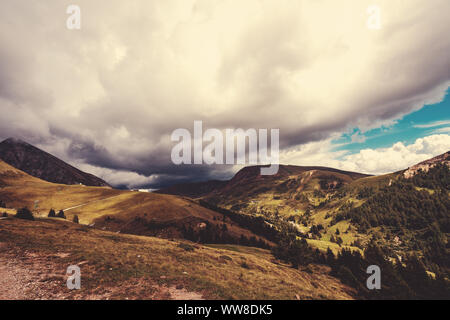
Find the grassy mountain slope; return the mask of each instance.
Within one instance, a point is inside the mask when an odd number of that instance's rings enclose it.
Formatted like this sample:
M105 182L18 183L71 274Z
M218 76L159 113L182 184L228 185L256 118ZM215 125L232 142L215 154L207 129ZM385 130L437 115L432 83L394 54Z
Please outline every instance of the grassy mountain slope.
M68 298L81 298L92 297L125 299L124 298L146 299L154 297L156 291L163 287L182 288L200 295L207 299L352 299L353 290L327 274L330 269L323 266L311 265L307 271L296 270L274 260L268 251L254 248L235 246L203 246L186 242L172 241L156 238L117 234L54 219L42 219L28 221L10 218L5 220L0 220L0 244L10 247L11 252L34 257L51 256L60 265L60 269L52 272L63 274L68 265L78 264L81 268L82 276L82 288L80 292L67 292L64 278L57 281L56 290L63 290L63 294Z
M199 198L207 195L213 191L220 189L226 185L228 181L212 180L211 181L191 183L180 184L172 186L162 189L156 191L156 193L175 195L184 196L192 198Z
M218 185L212 185L209 193L203 194L202 198L212 204L243 213L254 214L260 214L268 217L279 214L285 216L303 213L310 207L319 203L325 196L326 192L333 191L358 179L369 176L363 174L348 172L326 167L305 167L280 165L277 175L265 176L260 175L260 166L253 166L244 168L237 173L232 179L225 183L223 182ZM195 184L192 188L182 185L171 187L179 194L188 196L194 192L182 191L195 189L199 190L209 184L209 182ZM160 193L171 193L169 189L163 189ZM198 195L203 193L195 193Z
M206 229L220 237L217 241L235 242L242 237L260 239L260 237L230 221L221 214L198 205L190 200L168 195L148 193L133 192L101 187L88 187L77 185L70 186L50 183L31 176L0 161L0 199L4 201L9 208L29 207L37 217L43 217L47 215L50 209L63 210L70 221L74 215L78 215L81 224L93 224L104 229L142 235L156 235L164 237L184 237L185 228L190 227L195 232L199 233Z

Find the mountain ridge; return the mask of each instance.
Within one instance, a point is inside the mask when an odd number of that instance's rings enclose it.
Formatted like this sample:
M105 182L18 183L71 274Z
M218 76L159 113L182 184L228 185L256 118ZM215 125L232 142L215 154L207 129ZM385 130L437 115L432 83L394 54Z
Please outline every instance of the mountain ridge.
M406 178L410 178L417 174L420 170L425 171L423 172L428 172L429 169L435 166L439 163L446 164L444 165L450 166L450 151L447 151L447 152L432 158L426 160L416 164L410 167L403 172L404 177Z
M371 175L320 166L306 166L284 165L280 165L277 174L273 175L264 176L260 174L260 169L264 165L258 165L256 166L248 166L241 169L229 180L221 181L211 180L193 183L178 184L156 191L159 193L176 195L196 198L212 196L214 194L231 191L237 187L241 187L245 186L249 183L271 183L278 180L292 176L297 176L306 172L327 172L332 175L335 174L347 176L352 180L371 176ZM209 192L204 190L210 188Z
M101 179L91 174L84 172L56 157L22 140L15 138L8 138L0 143L0 159L6 163L30 175L49 182L69 185L82 184L87 186L110 187L108 183Z

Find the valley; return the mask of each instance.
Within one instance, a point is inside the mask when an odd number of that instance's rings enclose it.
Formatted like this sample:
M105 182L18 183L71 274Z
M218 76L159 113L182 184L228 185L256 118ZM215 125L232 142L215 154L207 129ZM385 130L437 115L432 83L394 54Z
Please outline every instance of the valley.
M93 186L62 184L41 180L0 160L0 244L2 249L0 257L26 275L20 257L31 257L31 264L42 263L51 255L56 265L81 264L92 276L85 280L87 290L74 295L55 284L64 280L63 270L50 280L58 288L54 294L43 289L42 298L93 299L121 299L128 297L143 299L174 299L178 296L211 299L337 299L410 298L448 295L448 266L449 207L449 152L410 169L379 176L372 176L323 167L280 166L275 176L261 176L259 166L242 168L230 181L211 181L175 186L152 193L113 189L107 186ZM364 288L365 265L382 265L388 279L382 296ZM16 210L27 207L35 221L16 219ZM40 284L36 277L41 275L30 274L24 277L30 282ZM2 272L13 281L11 268ZM48 218L51 209L58 213L56 217ZM15 292L14 295L28 297L26 292ZM138 282L145 288L137 293ZM120 284L126 291L113 289ZM406 275L414 275L414 282ZM396 287L403 288L400 295Z

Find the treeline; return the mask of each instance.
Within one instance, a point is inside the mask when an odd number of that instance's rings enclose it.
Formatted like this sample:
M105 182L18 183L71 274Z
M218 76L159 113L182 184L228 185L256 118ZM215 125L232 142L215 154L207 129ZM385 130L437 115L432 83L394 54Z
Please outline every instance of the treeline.
M290 228L282 227L281 234L276 246L272 247L272 254L278 259L285 262L290 263L292 267L296 268L300 266L306 266L311 263L323 263L324 261L322 256L319 250L314 250L308 245L307 241L303 238L298 238L296 233Z
M265 238L271 242L278 243L283 236L283 233L278 230L267 222L263 217L258 217L247 215L241 214L222 208L216 206L212 204L202 200L198 201L201 206L206 208L220 213L227 217L241 227L251 231L255 234Z
M358 251L354 251L343 249L336 257L329 249L325 257L325 261L332 269L332 274L340 279L346 284L356 289L361 297L367 299L389 299L393 300L404 299L450 299L449 281L442 276L437 275L435 280L427 274L425 266L417 257L409 256L402 261L397 260L392 262L388 259L388 255L379 247L372 242L366 249L364 253L364 258ZM370 274L367 273L367 268L373 265L379 266L381 273L381 290L368 290L366 282Z
M427 172L420 170L414 175L411 179L414 185L425 188L432 189L440 189L450 191L450 171L448 166L444 164L438 164Z
M298 239L288 234L277 246L272 248L272 252L275 257L290 264L295 268L313 263L331 266L331 274L356 290L358 297L365 299L450 299L449 280L439 273L434 280L427 272L424 265L417 257L409 256L402 261L398 260L394 261L389 260L389 255L374 243L369 244L362 257L360 252L347 249L342 249L336 257L329 247L325 254L311 248L304 239ZM371 274L367 274L367 267L377 265L381 271L381 290L369 290L366 284L367 280Z
M333 220L333 224L343 220L349 220L358 227L360 233L379 226L382 236L386 236L390 233L401 236L403 241L395 244L385 240L374 237L362 256L360 252L342 249L336 257L330 249L324 254L310 248L305 240L300 240L295 236L286 231L286 238L271 250L277 258L290 263L295 267L312 263L326 264L331 267L333 275L357 290L360 297L367 299L450 299L449 285L450 256L448 252L448 237L450 223L449 176L449 167L440 165L430 169L428 173L420 172L412 179L402 178L388 186L375 191L367 187L358 192L358 198L367 200L359 207L355 207L350 203L343 205ZM366 272L369 265L378 265L381 270L381 290L369 290L365 284L369 276ZM398 253L401 244L402 258ZM429 274L427 270L433 271L434 275ZM420 188L425 188L433 190L420 190Z
M345 210L340 210L335 217L334 223L344 220L348 220L360 226L363 231L373 227L377 227L382 225L400 228L400 227L415 230L421 229L428 225L436 224L445 232L449 232L449 221L450 203L448 192L441 189L437 189L432 193L425 190L417 190L412 183L400 181L382 189L377 193L367 199L365 203L358 207Z
M270 245L261 238L257 239L255 236L247 237L243 234L238 238L234 237L228 232L228 228L226 224L219 225L215 225L210 223L205 222L206 227L199 229L195 229L190 226L183 225L181 231L183 238L191 241L200 243L217 244L233 244L257 247L265 249L270 249Z
M350 207L342 208L334 218L334 223L343 220L349 220L358 226L360 232L364 232L373 227L389 228L396 235L402 236L410 239L408 243L402 244L412 250L421 252L425 265L430 269L436 272L441 272L448 275L450 271L450 256L448 252L448 234L450 230L450 200L447 189L443 187L448 184L444 181L449 178L449 168L445 166L437 166L430 169L427 174L421 172L412 179L401 179L390 186L383 188L366 200L364 204L357 208ZM432 192L425 190L418 190L418 187L424 187L435 186Z

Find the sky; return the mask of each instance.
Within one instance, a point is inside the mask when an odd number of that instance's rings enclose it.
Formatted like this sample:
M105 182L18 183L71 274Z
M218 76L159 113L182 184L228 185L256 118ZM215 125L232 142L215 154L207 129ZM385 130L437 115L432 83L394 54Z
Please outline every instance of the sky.
M450 150L450 40L448 36L450 4L449 0L341 0L164 0L136 0L131 3L119 0L49 0L43 1L3 0L0 15L0 138L17 137L35 145L86 171L97 175L114 186L156 188L180 182L230 178L238 166L174 165L170 158L173 143L169 137L176 128L192 129L194 121L200 119L207 128L280 129L280 162L284 164L329 166L366 173L379 174L395 171ZM77 4L81 10L81 30L69 30L66 26L68 5ZM380 28L374 29L367 26L370 15L366 9L375 4L380 10Z

